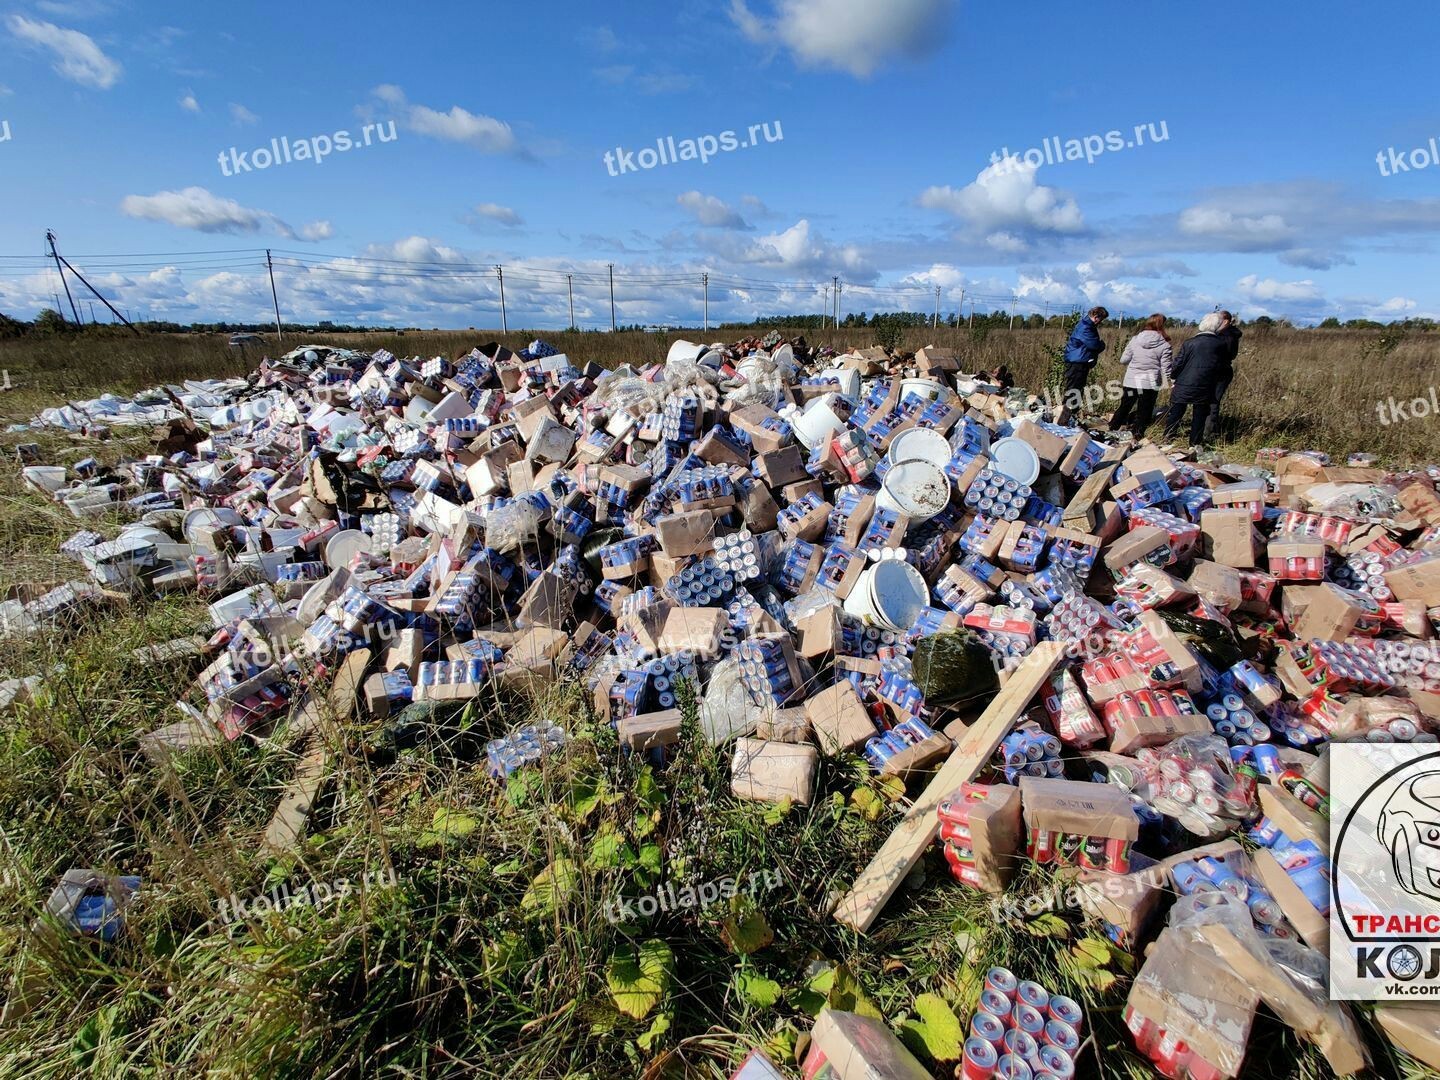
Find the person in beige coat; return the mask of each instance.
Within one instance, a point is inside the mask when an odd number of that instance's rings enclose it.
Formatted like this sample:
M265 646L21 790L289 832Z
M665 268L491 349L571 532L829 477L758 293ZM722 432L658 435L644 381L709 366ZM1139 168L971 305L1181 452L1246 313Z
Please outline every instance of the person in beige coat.
M1148 318L1143 327L1128 343L1120 359L1126 370L1122 382L1122 398L1109 424L1112 431L1126 425L1127 421L1136 438L1140 438L1152 421L1159 390L1171 382L1172 346L1166 327L1166 315L1155 313Z

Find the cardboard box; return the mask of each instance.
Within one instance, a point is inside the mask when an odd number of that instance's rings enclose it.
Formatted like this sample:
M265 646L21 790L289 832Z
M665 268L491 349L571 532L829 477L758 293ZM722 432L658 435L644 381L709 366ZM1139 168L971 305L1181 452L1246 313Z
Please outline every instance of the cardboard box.
M732 760L731 791L736 797L777 803L789 800L807 805L812 801L818 754L813 746L740 737L735 742Z
M661 711L620 718L617 723L617 731L620 743L635 752L642 753L656 747L671 746L679 741L683 717L679 709L669 709Z
M1417 561L1400 566L1385 573L1384 578L1397 600L1419 600L1429 607L1440 606L1440 553L1428 555Z
M1440 524L1440 498L1430 485L1417 480L1397 492L1397 501L1415 517L1428 526Z
M965 805L978 888L993 894L1001 894L1006 890L1025 861L1021 807L1022 799L1018 788L1005 784L993 784L985 787L985 798L966 800Z
M816 735L821 748L828 756L861 748L868 739L878 734L877 730L857 692L849 681L842 681L815 694L805 704L806 715Z
M1187 582L1200 597L1227 613L1239 608L1243 600L1242 585L1238 569L1230 565L1203 559L1196 559Z
M1430 1005L1388 1004L1375 1007L1374 1017L1392 1044L1432 1069L1440 1071L1440 1006Z
M806 1078L824 1076L838 1080L930 1080L932 1074L909 1051L883 1020L825 1007L820 1013L811 1032L808 1050L801 1071Z
M1209 947L1178 930L1168 927L1156 942L1134 982L1126 1004L1168 1033L1173 1033L1225 1078L1239 1076L1260 996Z
M1041 427L1029 418L1021 420L1014 430L1014 436L1032 447L1039 458L1043 470L1053 470L1067 452L1065 439Z
M722 608L674 606L666 613L657 644L661 655L691 650L706 658L717 656L729 627L725 612Z
M1143 525L1131 531L1107 550L1104 557L1106 567L1117 572L1161 550L1169 548L1169 537L1166 531L1155 526ZM1167 556L1166 565L1172 560Z
M1139 823L1124 792L1114 785L1022 776L1019 784L1023 805L1024 820L1027 829L1084 836L1106 837L1134 841L1139 837Z
M1253 523L1248 511L1232 509L1207 509L1201 512L1202 553L1215 563L1242 569L1253 569L1256 565Z
M1351 635L1360 619L1372 613L1351 593L1332 583L1326 582L1304 589L1308 599L1303 610L1293 624L1293 630L1296 637L1302 640L1320 639L1342 641ZM1293 585L1285 591L1294 591Z
M1310 947L1328 957L1329 937L1329 921L1326 915L1317 910L1268 849L1260 848L1252 854L1252 862L1260 880L1282 909L1286 918ZM1292 841L1301 837L1291 836ZM1326 849L1322 841L1321 850Z
M793 743L807 743L812 733L810 723L802 706L781 708L769 708L764 710L756 725L755 733L758 738L770 741Z
M1138 748L1163 745L1182 735L1193 734L1211 734L1212 728L1208 718L1202 713L1197 715L1153 716L1123 719L1114 726L1110 742L1110 751L1120 754L1131 754Z
M1121 949L1132 952L1144 936L1167 890L1167 873L1158 863L1138 853L1131 853L1131 872L1122 874L1080 867L1059 871L1063 874L1073 874L1079 905L1082 911L1106 924L1107 936Z
M655 520L655 534L661 549L666 556L677 559L707 551L712 547L714 531L714 516L709 509L699 509L661 516Z

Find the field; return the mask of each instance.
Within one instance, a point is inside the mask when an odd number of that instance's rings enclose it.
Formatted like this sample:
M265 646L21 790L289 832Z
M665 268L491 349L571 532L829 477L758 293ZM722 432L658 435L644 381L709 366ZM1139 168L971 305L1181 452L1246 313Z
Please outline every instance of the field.
M785 1059L825 1002L905 1021L906 1041L943 1062L978 995L979 972L997 961L1083 1000L1094 1037L1084 1067L1111 1077L1153 1075L1130 1049L1119 1011L1133 966L1065 909L999 920L982 898L949 882L942 859L930 858L865 939L829 918L827 908L899 820L898 795L855 759L823 764L814 807L779 810L730 798L726 765L690 724L670 766L658 772L620 753L612 730L591 720L582 689L563 685L535 698L497 689L482 703L403 730L376 720L350 724L334 749L340 764L299 858L274 864L259 853L257 839L297 761L284 732L153 762L139 751L137 736L173 719L194 675L182 664L135 661L132 649L206 628L204 603L187 594L118 607L60 639L0 639L0 673L46 676L40 700L0 720L0 963L12 1004L24 984L29 1011L0 1027L0 1077L259 1076L724 1077L754 1045ZM1427 396L1440 377L1440 336L1279 329L1248 332L1228 402L1239 457L1265 444L1377 453L1390 462L1424 462L1434 453L1434 418L1380 426L1374 402ZM46 404L189 378L244 374L259 358L226 349L223 336L133 337L109 334L0 343L0 364L16 387L0 400L7 421L24 421ZM27 933L53 883L70 866L142 875L144 892L123 942L103 949ZM0 588L10 591L77 577L77 564L55 552L79 522L19 487L13 453L0 471ZM1040 387L1058 331L907 331L906 348L933 341L963 349L970 368L1008 365L1020 386ZM572 733L564 754L500 786L475 762L482 743L530 715L557 719ZM1266 1012L1258 1022L1248 1063L1255 1076L1328 1076L1323 1059ZM543 333L575 358L608 365L663 359L669 336ZM436 332L304 339L452 357L498 334ZM95 453L111 461L146 451L142 436L120 434L100 447L59 434L5 434L4 445L36 440L57 464ZM644 915L615 903L664 892L666 884L726 881L742 885L733 898ZM252 897L345 881L347 894L256 915ZM1422 1076L1372 1036L1369 1046L1382 1076ZM838 346L871 344L867 332L809 334ZM231 897L249 906L253 917L226 922ZM1016 883L1020 897L1044 888L1045 874ZM1119 377L1113 343L1098 378Z

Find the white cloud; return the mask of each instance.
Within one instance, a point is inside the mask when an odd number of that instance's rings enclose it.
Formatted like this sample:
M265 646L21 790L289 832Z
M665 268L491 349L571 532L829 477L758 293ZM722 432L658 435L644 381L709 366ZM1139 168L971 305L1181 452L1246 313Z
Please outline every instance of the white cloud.
M419 134L438 139L465 144L486 153L501 154L522 152L510 124L491 116L472 113L456 104L444 112L422 105L409 103L402 89L394 84L383 84L374 88L373 95L381 101L405 111L405 126Z
M319 220L302 226L299 232L299 237L303 240L310 242L317 242L329 239L335 234L332 224L329 220Z
M1197 272L1181 260L1175 259L1131 260L1117 253L1106 253L1077 264L1076 271L1084 277L1125 277L1156 278L1176 276L1183 277L1197 276Z
M0 97L5 97L13 95L13 90L7 86L0 84Z
M731 0L731 19L747 38L760 45L779 44L788 48L803 66L838 68L863 79L891 60L923 56L933 51L945 38L954 4L951 0L888 0L884 4L868 0L777 0L774 16L767 18L752 13L744 0Z
M201 108L196 97L193 92L187 90L184 95L180 98L179 103L180 107L185 111L197 114L201 112Z
M704 195L696 189L682 193L675 202L703 226L742 230L747 230L751 228L739 212L714 195Z
M669 72L640 72L632 65L623 65L604 66L595 70L597 77L613 85L629 85L647 95L654 95L683 92L692 88L696 83L695 77L686 74Z
M389 244L370 244L364 250L364 256L377 259L417 263L446 263L467 264L471 261L459 250L418 235L413 235Z
M1312 280L1306 280L1286 282L1271 278L1260 279L1255 273L1239 278L1236 285L1244 299L1256 303L1268 303L1273 301L1292 302L1314 302L1324 300L1321 291Z
M259 117L242 104L231 102L228 107L233 122L242 125L252 125L258 122Z
M1255 215L1238 214L1230 210L1212 205L1201 205L1183 209L1178 218L1180 231L1188 235L1221 240L1232 246L1234 250L1272 250L1280 243L1288 243L1295 232L1278 212Z
M621 48L621 41L610 27L603 25L582 30L578 36L580 41L601 52L613 52Z
M958 218L977 232L993 239L991 246L1004 250L1016 250L1015 242L1028 233L1077 233L1084 229L1083 215L1075 200L1056 189L1038 184L1035 178L1036 168L1025 163L1002 161L981 171L975 181L959 189L948 186L931 186L921 193L918 200L920 206L945 212Z
M64 78L75 83L100 89L109 89L119 80L122 70L120 63L107 56L91 37L79 31L59 27L53 23L31 20L19 15L10 15L5 22L15 37L31 46L48 50L54 55L53 69Z
M474 208L474 213L504 225L513 227L523 224L523 218L512 208L491 202L477 204Z
M827 278L838 272L853 280L868 281L876 274L858 246L851 244L831 244L805 219L801 219L793 226L780 232L757 237L747 242L728 233L702 234L701 241L705 247L736 262L774 267L789 273L809 274Z
M249 233L272 232L287 238L296 237L296 230L269 211L246 207L232 199L219 197L203 187L193 186L177 191L163 191L150 195L128 195L121 202L121 212L133 218L163 222L179 227L207 233ZM329 227L328 222L318 222L304 228Z

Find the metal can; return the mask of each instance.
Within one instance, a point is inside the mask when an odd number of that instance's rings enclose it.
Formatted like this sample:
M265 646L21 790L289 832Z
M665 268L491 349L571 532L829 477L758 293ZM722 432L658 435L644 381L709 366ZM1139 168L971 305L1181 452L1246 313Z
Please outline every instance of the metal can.
M991 1080L996 1074L999 1055L995 1045L983 1039L973 1037L965 1041L962 1065L962 1075L965 1080Z
M1012 1010L1011 1016L1012 1026L1038 1039L1043 1033L1045 1022L1045 1017L1038 1009L1023 1002L1017 1000Z
M1033 1080L1032 1071L1027 1063L1014 1055L1006 1053L1000 1056L997 1062L994 1075L998 1080Z
M1077 1033L1083 1030L1084 1015L1081 1006L1072 998L1061 995L1050 995L1047 1012L1050 1019L1059 1021L1068 1025Z
M982 989L980 997L980 1010L989 1014L1001 1023L1002 1033L1013 1005L1011 998L1001 991L988 985Z
M1044 1070L1053 1075L1059 1080L1073 1080L1075 1073L1075 1066L1073 1058L1073 1053L1053 1044L1048 1044L1040 1046L1038 1055L1041 1066Z
M1052 1019L1046 1023L1043 1035L1044 1044L1055 1046L1069 1054L1074 1054L1080 1045L1080 1039L1078 1033L1074 1027L1062 1021Z
M1034 1061L1038 1054L1039 1044L1036 1038L1017 1028L1013 1028L1005 1032L1002 1043L1002 1050L1027 1062Z
M972 1021L970 1029L971 1037L980 1039L999 1049L1006 1034L1006 1025L995 1015L987 1011L977 1011Z
M1050 995L1046 989L1035 981L1020 981L1017 986L1016 999L1043 1013L1047 1009Z
M986 973L984 981L985 988L990 989L1005 996L1009 1002L1014 1000L1018 984L1018 978L1008 969L996 966L989 969Z

